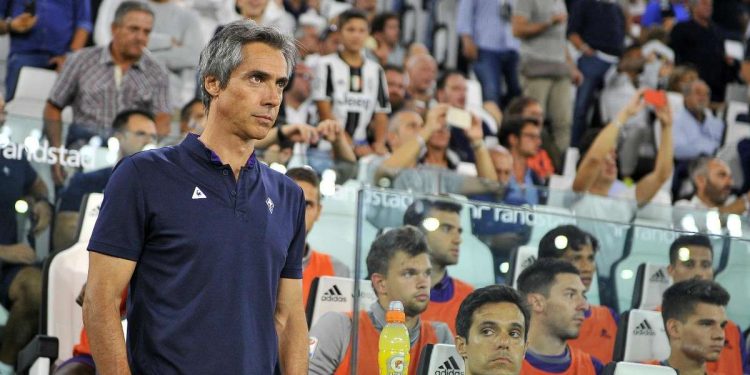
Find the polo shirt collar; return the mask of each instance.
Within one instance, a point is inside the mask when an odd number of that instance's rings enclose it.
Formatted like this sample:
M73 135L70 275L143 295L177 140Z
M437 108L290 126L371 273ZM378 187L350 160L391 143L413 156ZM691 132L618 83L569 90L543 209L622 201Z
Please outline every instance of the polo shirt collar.
M114 65L114 61L111 52L112 43L110 42L106 47L102 48L102 52L100 58L100 62L106 65ZM138 69L142 69L141 65L142 57L137 61L131 65ZM144 50L144 54L149 52Z
M446 302L452 299L454 295L454 286L453 279L449 276L447 270L444 277L434 286L430 289L430 302Z
M223 166L224 164L216 153L205 146L205 144L198 139L199 137L197 134L189 133L183 141L181 145L188 149L192 153L204 161L216 166ZM254 167L257 162L255 152L253 152L246 163L245 167L249 169Z

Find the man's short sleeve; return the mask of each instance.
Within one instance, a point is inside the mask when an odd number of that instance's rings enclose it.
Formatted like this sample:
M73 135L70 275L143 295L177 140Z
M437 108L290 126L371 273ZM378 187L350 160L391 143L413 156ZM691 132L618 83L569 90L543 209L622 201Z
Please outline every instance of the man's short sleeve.
M302 261L306 240L305 213L306 203L300 189L298 192L298 200L300 203L297 213L297 217L295 221L296 231L289 247L286 259L286 263L281 272L281 278L302 279Z
M328 101L332 100L333 83L331 75L331 65L324 59L320 59L324 61L319 61L316 68L316 73L311 96L314 101Z
M91 34L93 27L91 15L91 1L87 0L79 0L74 3L75 10L76 24L76 28L84 29Z
M376 113L382 113L391 114L391 107L389 99L388 92L387 82L385 77L385 73L382 67L378 67L379 73L378 85L377 98L375 110Z
M56 107L62 109L73 102L78 92L78 83L80 75L82 71L82 62L80 58L82 51L79 51L70 55L67 59L49 95L48 101Z
M128 157L120 161L115 168L105 189L103 201L100 211L88 248L89 250L116 257L135 261L139 259L145 242L146 224L146 207L144 193L140 183L140 177L136 166L132 159Z
M513 16L520 16L525 17L527 21L531 21L533 9L535 4L535 2L531 0L525 0L517 1L513 10Z
M171 113L170 103L169 98L169 76L162 66L159 76L155 83L155 93L152 105L153 105L153 111L155 114L164 113Z

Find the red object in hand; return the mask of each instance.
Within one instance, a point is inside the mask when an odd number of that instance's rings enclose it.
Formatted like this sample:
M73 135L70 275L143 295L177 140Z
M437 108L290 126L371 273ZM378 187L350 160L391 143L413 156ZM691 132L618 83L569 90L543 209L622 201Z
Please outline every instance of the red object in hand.
M649 104L653 105L654 107L659 108L663 107L667 105L667 100L665 92L661 90L656 90L650 89L644 91L644 101Z

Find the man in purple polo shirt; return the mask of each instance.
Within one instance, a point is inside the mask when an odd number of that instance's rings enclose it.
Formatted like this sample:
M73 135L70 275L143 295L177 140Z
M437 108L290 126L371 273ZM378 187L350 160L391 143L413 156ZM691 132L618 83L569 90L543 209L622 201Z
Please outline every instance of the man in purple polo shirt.
M201 87L207 114L205 129L200 137L191 133L180 145L138 153L122 160L115 169L105 190L100 214L89 245L90 263L84 306L84 321L99 374L271 374L277 364L283 374L307 374L308 332L302 304L302 257L305 241L305 203L302 191L293 181L258 162L254 154L255 141L264 138L275 121L296 54L293 40L276 30L244 20L227 25L213 37L200 56ZM117 308L121 291L129 285L127 312L128 321L127 352Z

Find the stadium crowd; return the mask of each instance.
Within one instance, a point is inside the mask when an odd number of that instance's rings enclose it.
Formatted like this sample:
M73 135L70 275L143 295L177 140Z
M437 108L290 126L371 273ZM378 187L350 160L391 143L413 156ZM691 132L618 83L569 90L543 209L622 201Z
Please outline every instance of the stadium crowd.
M199 70L200 51L222 26L242 18L275 28L297 40L298 56L271 131L255 144L258 159L283 172L301 187L306 203L305 226L308 236L303 261L304 302L310 308L315 277L367 278L377 298L354 319L351 313L329 313L310 326L310 374L344 374L352 370L351 326L358 320L359 346L358 374L370 374L377 358L377 341L390 300L404 302L415 364L426 344L455 344L469 374L600 374L613 359L624 305L619 297L617 264L632 253L633 240L617 228L660 227L674 236L663 248L653 248L673 284L658 305L671 354L664 358L647 358L652 364L676 368L680 374L750 375L746 336L727 311L733 289L713 278L741 248L715 244L715 238L743 238L731 224L736 219L746 233L750 228L750 132L744 131L750 99L750 5L740 0L403 0L399 1L267 0L0 0L0 34L8 34L0 165L0 302L8 313L0 344L0 375L13 373L19 353L38 332L43 296L43 261L78 242L85 195L104 192L116 162L147 148L169 147L203 131L208 102ZM337 228L314 226L326 213L331 177L338 186L353 183L409 197L409 204L397 208L363 203L361 217L379 232L373 243L361 243L363 266L338 257L310 239L310 234ZM67 165L62 157L44 164L25 157L37 150L5 129L38 128L37 139L60 151L107 147L117 156L93 169ZM476 242L492 254L492 284L511 284L516 290L463 281L450 273ZM534 223L499 220L498 208L515 214L541 207L562 208L576 223L551 226L535 236ZM30 67L54 71L55 78L29 125L28 115L17 112L27 98ZM60 353L56 374L95 374L95 366L84 329L73 353ZM511 329L473 324L489 314L486 305L518 308L491 319L515 319ZM520 247L538 250L536 262L523 265L516 261ZM494 351L513 353L521 358L493 363ZM13 144L26 147L11 158ZM745 299L742 322L750 322ZM487 209L469 210L467 201ZM334 243L337 233L321 233ZM590 302L594 284L598 301Z

